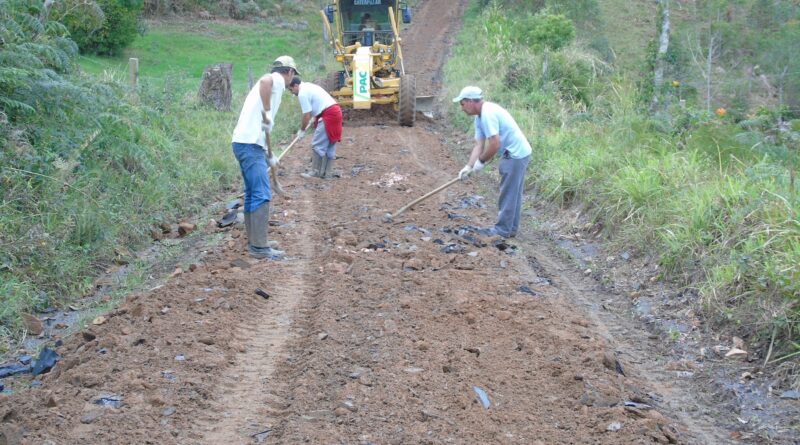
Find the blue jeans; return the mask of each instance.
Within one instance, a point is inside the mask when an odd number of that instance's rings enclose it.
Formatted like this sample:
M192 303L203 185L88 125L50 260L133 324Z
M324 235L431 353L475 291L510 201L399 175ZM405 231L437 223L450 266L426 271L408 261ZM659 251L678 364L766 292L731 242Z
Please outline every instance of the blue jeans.
M262 147L256 144L245 144L233 142L232 145L233 152L240 166L240 170L244 181L244 212L251 213L265 203L271 201L272 195L269 179L268 170L269 170L266 159L266 153Z

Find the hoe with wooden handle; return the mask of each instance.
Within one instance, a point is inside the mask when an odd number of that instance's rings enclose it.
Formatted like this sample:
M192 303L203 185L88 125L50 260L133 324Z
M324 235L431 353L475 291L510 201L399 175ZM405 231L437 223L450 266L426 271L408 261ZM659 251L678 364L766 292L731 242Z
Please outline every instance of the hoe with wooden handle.
M291 142L283 151L278 157L278 161L281 161L282 159L290 150L300 138L300 136L295 136L295 137ZM309 122L305 129L306 130L311 127L312 123L310 122Z
M273 181L275 185L275 189L278 194L285 196L286 192L285 191L279 182L277 177L276 168L272 167L270 170ZM272 158L272 148L270 139L270 135L268 131L265 131L267 150L268 158Z
M389 223L393 222L393 218L398 216L413 206L438 193L457 182L460 180L459 177L456 177L451 180L435 189L420 197L412 201L399 209L393 213L389 213L385 214L383 220L385 223Z

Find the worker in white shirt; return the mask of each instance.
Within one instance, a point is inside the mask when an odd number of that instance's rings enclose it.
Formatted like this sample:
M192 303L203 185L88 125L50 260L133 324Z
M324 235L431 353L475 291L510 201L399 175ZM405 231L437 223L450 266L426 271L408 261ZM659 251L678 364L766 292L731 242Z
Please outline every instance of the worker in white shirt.
M336 144L341 141L343 116L341 108L332 96L324 88L309 82L304 82L296 76L290 81L288 89L298 98L302 113L301 124L297 134L300 138L305 134L305 130L313 117L315 130L314 130L312 142L312 170L302 175L307 177L332 178L336 151Z

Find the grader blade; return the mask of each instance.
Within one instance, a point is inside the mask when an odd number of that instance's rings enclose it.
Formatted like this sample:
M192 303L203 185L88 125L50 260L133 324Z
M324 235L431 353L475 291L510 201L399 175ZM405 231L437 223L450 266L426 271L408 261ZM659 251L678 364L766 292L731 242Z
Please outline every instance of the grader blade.
M433 119L434 103L435 96L416 96L416 111L421 113L427 117Z

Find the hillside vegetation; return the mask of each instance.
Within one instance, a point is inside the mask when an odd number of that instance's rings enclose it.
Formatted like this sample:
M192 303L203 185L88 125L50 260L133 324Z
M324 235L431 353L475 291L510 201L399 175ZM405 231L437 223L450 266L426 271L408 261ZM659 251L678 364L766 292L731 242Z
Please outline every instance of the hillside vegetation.
M671 31L662 86L654 86L654 72L664 7L642 7L653 3L587 0L578 2L545 1L529 2L492 0L475 2L445 73L451 98L466 84L476 84L485 89L487 98L509 108L535 147L528 178L541 197L562 206L581 208L605 228L604 235L617 249L656 252L662 273L656 278L676 281L710 323L736 332L765 355L772 344L771 364L782 364L800 355L800 244L796 174L800 136L800 65L787 52L796 51L800 6L791 1L697 2L690 10L685 2L671 2ZM465 129L470 128L470 120L452 108L454 123ZM575 37L566 44L555 38L572 25ZM569 20L558 26L558 16Z

